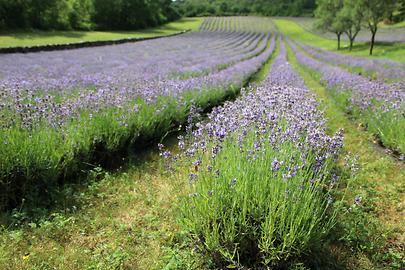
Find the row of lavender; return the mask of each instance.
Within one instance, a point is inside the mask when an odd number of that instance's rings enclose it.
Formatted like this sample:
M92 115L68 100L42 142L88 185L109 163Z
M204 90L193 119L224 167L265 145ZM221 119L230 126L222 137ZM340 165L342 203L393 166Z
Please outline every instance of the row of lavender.
M383 80L390 79L404 81L405 75L405 63L398 62L387 59L373 59L340 54L328 51L301 43L296 42L300 47L312 56L318 59L329 63L335 65L341 65L356 68L360 68L367 73L375 73L378 79Z
M179 146L182 150L182 154L174 156L162 148L162 154L168 161L168 168L191 168L188 177L184 180L189 182L189 196L185 196L182 206L183 224L203 245L214 258L222 257L228 267L241 268L278 267L308 251L318 240L326 235L331 226L334 215L330 208L332 190L336 187L336 179L330 172L342 146L342 136L340 132L331 137L325 133L325 120L314 97L305 86L303 81L287 62L285 46L279 38L280 54L275 58L267 78L259 86L248 89L235 101L214 109L206 121L189 126L187 137L180 137Z
M48 119L53 127L60 125L60 120L53 122L56 112L64 109L60 118L76 117L82 109L121 105L122 101L138 97L153 104L159 96L175 96L185 90L192 90L196 88L207 88L215 86L211 78L214 73L219 77L224 74L216 68L225 63L229 65L252 58L263 52L267 45L269 35L250 33L234 34L222 40L222 36L216 33L207 35L196 33L184 37L172 38L168 41L146 42L135 45L121 45L113 48L107 47L94 49L90 54L88 49L76 50L72 56L72 52L58 52L22 55L17 54L3 57L2 61L6 64L1 73L3 78L0 84L1 97L0 101L3 107L16 108L12 113L6 112L10 117L3 116L3 126L14 126L15 120L14 115L19 115L18 119L22 120L21 126L31 127L33 121L39 116L39 120ZM184 80L171 78L173 73L191 72L199 71L201 76ZM206 42L210 44L205 50L199 45ZM170 51L165 54L160 52L166 50ZM235 76L231 71L227 70L229 74ZM153 51L159 52L155 57ZM7 118L12 122L7 124ZM56 98L60 102L53 102ZM68 90L68 94L63 93Z
M205 108L213 106L238 90L263 64L270 56L274 48L274 36L254 31L243 32L239 28L228 31L217 31L190 33L175 37L129 44L68 51L5 55L1 56L2 67L0 71L0 142L0 207L17 204L27 193L34 197L49 198L52 188L68 180L76 178L76 174L102 162L107 162L118 154L128 151L128 146L163 135L177 124L185 122L191 103ZM192 77L177 77L172 75L196 70L203 71Z
M331 92L336 99L346 110L365 121L369 130L377 135L381 140L384 145L403 154L405 153L405 92L402 84L387 84L381 81L372 80L357 74L351 73L339 67L330 65L324 62L319 61L303 52L293 42L289 41L289 43L296 55L298 62L305 67L319 74L321 80Z
M234 16L232 17L209 17L204 20L200 27L200 31L241 31L243 32L248 31L267 32L267 28L263 24L270 24L270 19L262 17L248 17Z

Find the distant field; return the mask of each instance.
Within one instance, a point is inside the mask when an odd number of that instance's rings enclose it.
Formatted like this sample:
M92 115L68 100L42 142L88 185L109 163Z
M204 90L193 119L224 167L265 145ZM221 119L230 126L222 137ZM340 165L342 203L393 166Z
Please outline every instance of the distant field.
M305 24L298 25L297 23L289 19L272 19L282 33L301 42L332 51L337 51L337 43L335 39L327 38L310 32L305 29ZM382 58L386 58L397 61L405 61L405 43L376 43L373 53L373 57ZM349 52L348 47L348 41L342 40L341 44L342 48L341 53L350 53L351 55L364 56L368 56L369 50L369 46L368 42L356 42L352 52Z
M0 32L0 47L34 46L42 45L55 44L74 43L86 41L115 40L129 38L142 38L159 36L173 34L187 29L196 30L200 25L203 19L201 18L183 18L183 19L160 26L159 27L133 31L37 31L39 30L32 31Z

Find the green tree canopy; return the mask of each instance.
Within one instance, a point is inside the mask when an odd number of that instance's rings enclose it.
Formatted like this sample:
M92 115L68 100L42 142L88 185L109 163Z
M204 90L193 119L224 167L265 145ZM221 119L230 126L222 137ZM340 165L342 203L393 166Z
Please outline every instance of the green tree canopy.
M315 15L317 19L316 23L316 27L326 32L326 31L331 32L336 34L338 43L337 47L340 49L340 40L341 34L345 31L345 27L342 16L339 17L338 14L342 11L343 7L343 0L317 0L317 7L315 11Z
M52 29L77 29L86 30L94 28L109 29L133 29L154 26L160 24L179 18L179 15L174 8L171 0L0 0L0 28L11 29L19 28Z

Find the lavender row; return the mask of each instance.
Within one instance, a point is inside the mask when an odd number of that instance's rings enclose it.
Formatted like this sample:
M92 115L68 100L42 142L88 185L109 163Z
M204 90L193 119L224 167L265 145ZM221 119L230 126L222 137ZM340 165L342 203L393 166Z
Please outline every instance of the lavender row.
M241 43L236 46L231 47L226 51L216 51L208 55L201 61L196 61L191 64L184 65L178 68L176 72L177 73L195 72L212 71L220 65L228 65L242 60L243 59L248 58L260 52L263 48L257 46L261 43L266 36L263 34L253 33L245 39Z
M137 79L135 85L128 73L118 74L102 87L98 87L93 90L80 91L75 96L67 98L57 102L56 98L51 95L37 96L35 92L19 88L9 89L4 89L1 100L5 101L2 105L0 112L3 118L2 125L3 128L11 128L17 124L24 128L31 128L37 124L45 122L53 127L61 127L71 119L75 119L84 111L92 112L93 114L105 109L115 107L124 108L131 113L137 110L137 106L133 104L135 99L140 98L149 103L154 103L159 97L164 96L175 97L180 95L186 91L195 90L203 91L212 88L222 88L225 90L232 86L240 86L268 59L274 48L274 36L270 47L258 55L233 65L225 69L207 75L185 80L174 80L166 79L152 80L148 78L144 79ZM260 50L266 47L267 41L262 43Z
M80 49L72 51L52 52L45 52L20 55L22 54L2 55L0 59L3 65L0 74L2 88L14 86L31 90L41 89L42 91L49 90L61 90L65 91L76 87L91 86L102 86L111 83L112 77L116 81L122 80L136 82L137 78L150 79L165 76L183 63L187 63L195 58L199 60L215 51L224 51L217 46L211 50L210 46L203 47L204 42L217 44L226 41L229 45L237 41L241 36L234 33L233 40L224 39L218 34L191 33L184 36L157 41L144 42L105 47Z
M363 108L367 108L372 105L374 99L385 103L387 109L398 108L404 104L405 92L397 85L388 85L382 82L371 80L357 74L353 74L338 67L326 64L306 55L300 50L290 41L288 41L291 47L296 55L298 62L302 65L320 73L321 75L321 80L330 88L334 88L340 91L352 91L351 102Z
M302 89L307 89L307 88L302 78L296 72L290 64L287 59L287 53L286 48L281 35L279 35L279 53L273 62L270 71L265 80L265 84L272 84L285 86L285 85Z
M246 49L242 51L235 51L231 54L227 55L222 54L215 57L211 57L210 63L199 63L191 67L185 67L181 69L181 72L200 72L210 73L219 71L219 69L232 65L239 62L253 57L263 52L266 48L270 39L271 34L269 33L267 34L262 34L258 35L256 39L247 41L250 43Z
M0 82L1 88L17 88L27 90L63 90L86 86L104 86L118 83L122 80L124 84L136 84L138 79L146 80L163 78L185 64L191 65L195 63L203 65L219 55L224 59L235 51L234 45L239 40L254 36L248 33L235 33L224 38L220 33L192 33L183 36L157 41L146 42L93 49L84 49L66 52L42 53L23 55L18 54L2 56L1 60L4 65L0 73Z
M268 27L272 26L271 25L270 20L259 17L252 17L235 16L231 17L209 17L202 23L200 27L200 31L220 31L222 32L235 31L250 32L248 31L261 32L267 32L272 29Z
M341 146L341 134L332 139L325 134L324 119L322 114L317 108L318 104L305 85L302 79L293 69L286 59L286 50L281 38L279 38L280 52L275 59L267 78L253 91L246 91L243 96L232 102L228 102L224 106L215 108L208 117L209 121L205 123L199 123L192 135L192 147L185 149L186 155L191 156L200 151L205 152L204 146L214 143L215 147L211 149L213 159L222 147L217 144L222 144L227 136L238 134L238 142L241 143L245 135L250 133L252 127L259 127L260 133L268 137L255 143L255 149L251 149L252 152L260 150L260 144L269 142L274 144L297 140L304 134L308 136L306 140L313 149L322 152L327 149L328 155L318 160L323 160L336 154ZM290 128L280 129L278 125L285 124ZM185 145L181 140L180 142L181 149ZM303 149L305 153L309 149Z
M300 47L312 56L323 61L336 65L343 65L356 68L361 68L367 72L376 72L378 79L398 79L403 81L405 77L405 64L387 59L373 59L346 55L334 53L329 51L318 48L300 43L295 41Z

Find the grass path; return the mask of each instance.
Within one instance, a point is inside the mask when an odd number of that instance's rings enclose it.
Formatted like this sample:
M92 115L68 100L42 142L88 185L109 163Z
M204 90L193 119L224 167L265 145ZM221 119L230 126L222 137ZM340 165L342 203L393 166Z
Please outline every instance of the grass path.
M369 43L365 42L356 42L351 53L347 48L343 48L348 45L347 41L342 40L341 45L343 49L337 52L337 41L335 40L324 38L307 31L302 27L293 21L285 19L272 19L272 20L280 31L284 34L303 43L336 52L365 57L369 57ZM372 58L386 58L397 61L405 61L405 43L379 43L375 45Z
M344 128L344 150L358 156L360 168L354 180L350 185L348 198L352 199L357 195L362 196L362 206L359 213L349 214L345 223L356 225L350 233L346 242L355 241L362 246L353 247L356 253L343 249L338 252L347 265L347 269L381 269L383 261L388 264L387 269L394 269L401 259L400 255L404 248L405 222L403 218L405 211L405 164L386 154L374 141L373 135L365 131L362 124L350 120L329 95L327 91L319 82L319 78L298 64L292 51L289 47L288 54L290 63L296 68L304 79L307 86L315 92L328 120L327 126L331 134L340 128Z
M0 32L0 47L36 46L43 45L53 44L76 43L86 41L115 40L129 38L142 38L160 36L172 34L185 30L191 29L192 30L197 30L204 18L194 17L196 18L184 18L177 21L168 23L158 27L132 31L41 31L37 30L33 31L24 31Z
M102 177L102 181L95 181L78 193L59 210L55 210L50 217L13 228L0 228L0 269L58 269L63 270L86 269L191 269L185 261L195 261L196 256L191 248L181 254L179 250L185 245L181 240L182 236L175 219L175 210L174 203L181 192L180 183L173 181L162 167L156 149L148 152L140 158L141 162L117 174L94 174L95 178ZM193 256L193 260L186 260L187 256ZM20 216L21 222L25 220Z

